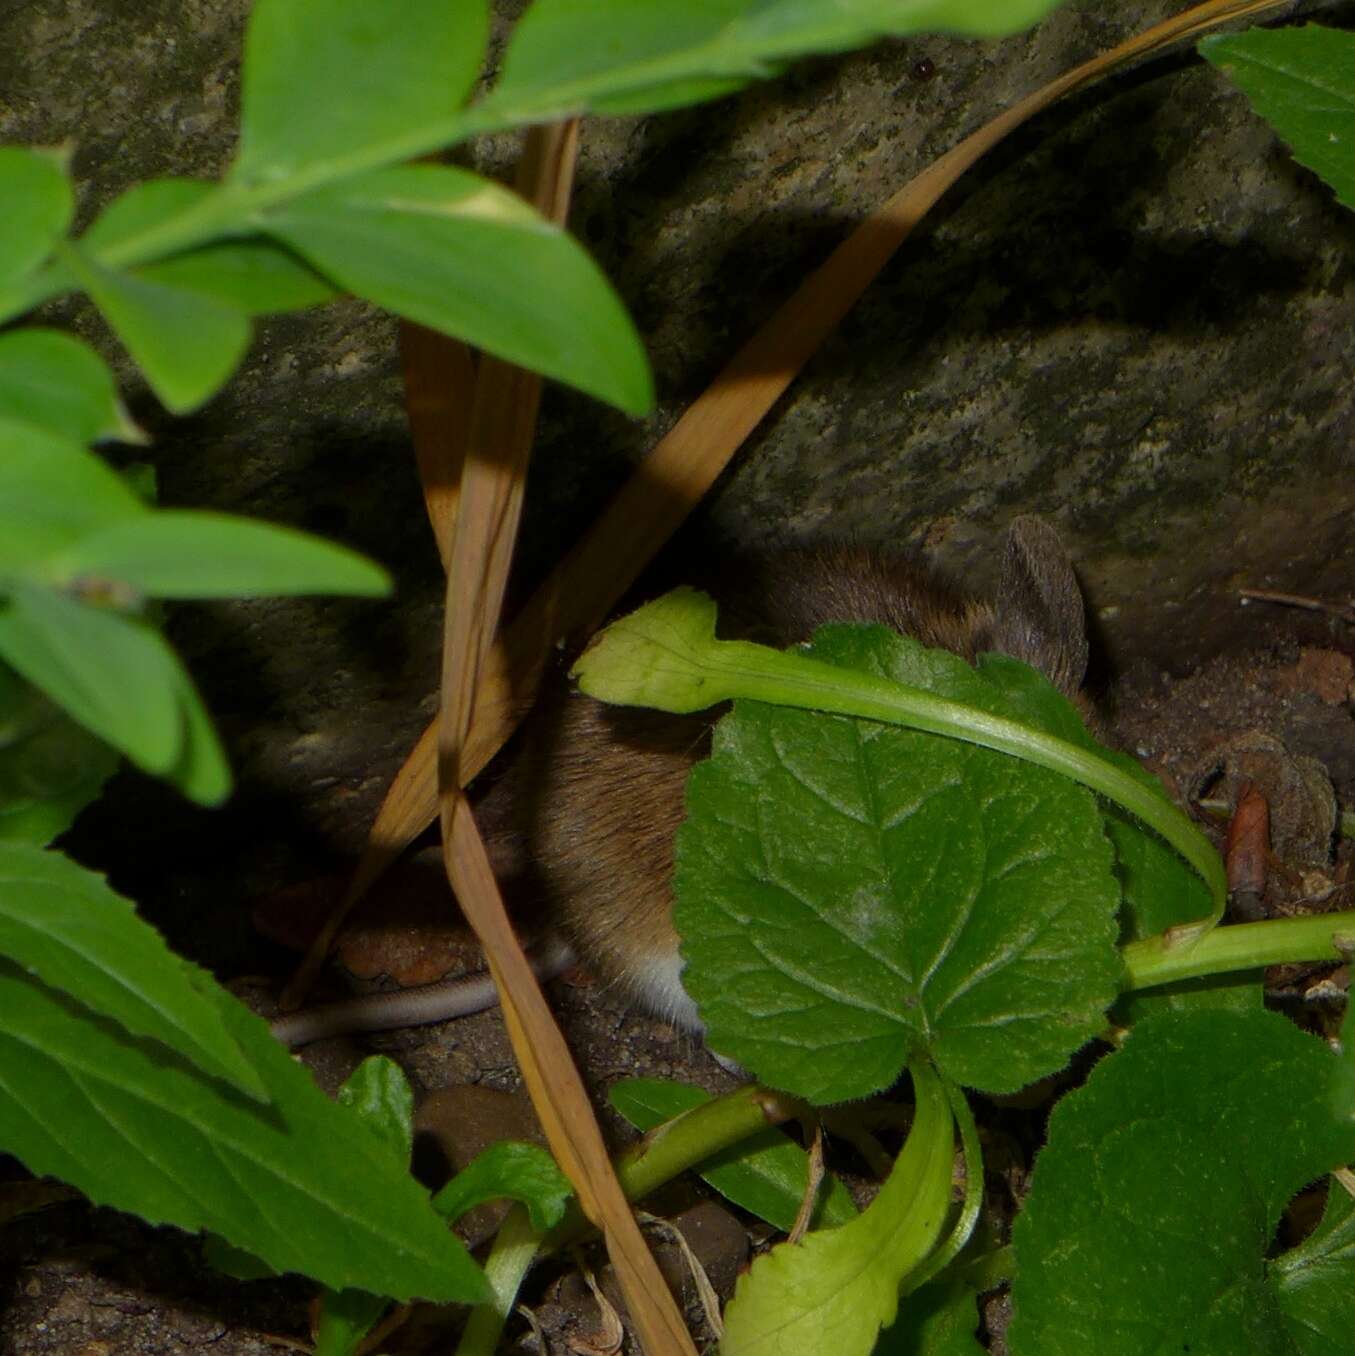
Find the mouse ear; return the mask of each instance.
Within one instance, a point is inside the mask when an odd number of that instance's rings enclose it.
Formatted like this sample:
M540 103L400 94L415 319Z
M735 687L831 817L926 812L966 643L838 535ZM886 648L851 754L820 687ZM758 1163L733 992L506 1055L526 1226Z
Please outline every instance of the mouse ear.
M1009 527L1001 579L995 603L991 647L1042 670L1059 689L1070 695L1078 690L1085 675L1088 657L1084 602L1068 555L1054 528L1042 518L1028 515L1016 518Z

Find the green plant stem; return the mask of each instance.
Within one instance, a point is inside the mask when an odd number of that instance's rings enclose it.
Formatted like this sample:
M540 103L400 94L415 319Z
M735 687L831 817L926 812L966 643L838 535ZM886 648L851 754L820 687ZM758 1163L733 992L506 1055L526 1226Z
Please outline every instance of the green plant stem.
M911 1293L935 1277L960 1254L972 1235L979 1218L983 1202L984 1172L981 1145L971 1107L963 1090L947 1080L942 1080L955 1122L959 1128L964 1155L966 1179L965 1194L954 1228L944 1244L925 1259L922 1265L906 1278L900 1290L901 1296Z
M637 1200L691 1167L762 1130L807 1112L806 1104L797 1099L751 1084L696 1108L655 1129L617 1157L616 1171L627 1200ZM592 1227L573 1200L562 1222L546 1234L533 1229L520 1205L510 1212L496 1236L484 1267L494 1297L473 1310L455 1356L493 1356L525 1275L539 1252L552 1252L581 1239Z
M1161 836L1204 878L1214 904L1210 916L1188 926L1196 935L1209 931L1222 915L1228 893L1222 862L1205 836L1170 803L1114 765L1073 744L1006 719L871 674L840 668L794 652L783 652L749 642L715 639L715 603L692 589L679 589L611 625L581 658L573 671L583 691L605 701L684 713L740 698L819 710L923 730L990 748L1057 771L1117 803Z
M1290 962L1346 959L1355 941L1355 910L1300 918L1277 919L1218 928L1203 936L1181 939L1174 930L1125 945L1121 951L1127 975L1126 990L1134 990L1208 975Z

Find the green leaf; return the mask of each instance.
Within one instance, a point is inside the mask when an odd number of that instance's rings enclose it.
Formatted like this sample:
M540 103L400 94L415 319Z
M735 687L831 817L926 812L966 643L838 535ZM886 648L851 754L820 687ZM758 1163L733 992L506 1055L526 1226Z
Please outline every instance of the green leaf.
M857 1218L837 1228L810 1233L798 1244L783 1243L757 1259L737 1283L735 1294L726 1311L721 1356L832 1356L869 1351L880 1328L891 1323L898 1309L901 1282L937 1244L946 1219L954 1141L950 1109L940 1083L929 1070L913 1070L917 1111L911 1131L888 1179L868 1208Z
M993 36L1023 29L1053 8L1057 0L842 0L833 4L804 0L656 0L536 0L516 27L504 58L502 78L480 109L503 117L506 111L631 113L655 111L725 94L752 79L771 77L794 57L860 48L879 38L932 30Z
M0 952L51 987L77 999L97 1015L113 1019L134 1037L147 1037L168 1047L201 1069L254 1096L265 1097L264 1086L221 1025L212 1002L200 994L187 975L182 961L169 950L158 933L138 918L131 902L110 889L104 879L82 868L59 853L22 843L0 843Z
M1281 1212L1291 1195L1309 1181L1355 1157L1355 1125L1334 1119L1327 1100L1335 1059L1323 1044L1273 1013L1201 1011L1159 1013L1138 1023L1123 1050L1101 1061L1083 1088L1065 1097L1051 1113L1047 1145L1036 1162L1030 1195L1013 1231L1018 1269L1012 1292L1017 1315L1007 1334L1013 1356L1048 1356L1095 1351L1100 1356L1188 1350L1196 1356L1289 1353L1304 1350L1279 1298L1281 1269L1265 1260Z
M221 190L211 182L179 178L162 178L133 185L107 206L78 241L83 252L98 257L127 244L143 234L199 207L202 202Z
M1341 1030L1339 1045L1340 1060L1333 1076L1332 1097L1332 1107L1337 1116L1355 1122L1355 1003L1348 1002Z
M275 596L324 593L380 596L390 591L390 580L386 572L353 551L293 529L239 517L199 510L161 510L88 534L48 563L49 578L60 586L85 577L122 582L147 597L178 599Z
M1348 1344L1355 1329L1355 1198L1338 1177L1329 1180L1327 1205L1317 1229L1297 1247L1274 1261L1271 1270L1280 1304L1299 1352L1306 1356L1329 1356Z
M22 278L43 262L67 229L73 214L74 203L70 185L58 159L54 154L17 147L0 147L0 200L4 205L4 226L0 233L0 288Z
M202 295L252 315L299 310L332 300L339 293L332 285L289 252L266 240L239 240L211 245L135 270L133 276Z
M201 992L213 1005L223 1033L242 1049L265 1086L270 1102L264 1107L231 1093L156 1043L130 1038L117 1026L6 963L0 961L0 1142L36 1174L51 1175L75 1185L95 1203L133 1212L152 1223L211 1231L280 1272L300 1271L337 1290L352 1286L402 1299L477 1302L487 1295L483 1277L428 1203L426 1194L346 1109L331 1103L260 1021L205 976L194 974Z
M172 286L105 268L70 245L63 253L79 281L142 370L156 395L171 412L185 414L203 403L225 383L242 358L249 341L251 324L244 312L197 291Z
M9 664L86 727L147 770L164 775L179 761L185 737L179 697L179 662L158 631L147 622L79 602L47 588L16 577L8 582L9 604L0 608L0 653Z
M467 171L435 165L409 165L360 176L287 203L269 215L263 225L346 289L408 318L464 340L506 360L559 379L636 414L652 404L652 387L644 353L619 299L593 261L567 233L544 220L514 194Z
M389 1303L385 1297L356 1289L346 1289L341 1291L326 1290L321 1297L320 1316L316 1328L313 1356L351 1356L358 1351L364 1338L380 1318Z
M1355 209L1355 34L1315 25L1277 29L1252 28L1244 32L1205 38L1199 44L1200 53L1243 90L1255 111L1267 120L1290 147L1296 159L1325 180L1345 206Z
M0 777L0 842L24 842L44 846L68 828L81 810L96 797L121 760L114 750L51 705L41 694L0 665Z
M435 1195L432 1206L443 1216L453 1222L485 1201L508 1199L521 1202L527 1209L530 1222L535 1231L544 1232L560 1222L574 1190L548 1152L536 1145L504 1141L485 1149Z
M688 785L688 817L678 835L674 917L683 941L683 985L697 1004L711 1045L766 1082L822 1104L862 1097L889 1085L917 1052L927 1052L944 1076L985 1091L1010 1091L1062 1067L1073 1052L1101 1029L1120 980L1115 918L1119 895L1096 801L1085 789L1045 769L973 745L892 726L749 702L738 702L716 729L712 757L694 770ZM840 667L872 674L998 715L1012 715L997 679L976 673L955 656L877 627L829 626L818 631L810 655Z
M484 0L389 0L377 7L364 0L256 0L246 36L242 81L241 146L233 177L243 180L279 179L306 170L336 175L347 161L390 143L392 160L404 158L400 146L413 128L451 118L467 97L484 55L488 36L488 11Z
M1165 932L1176 925L1194 922L1210 914L1211 899L1203 879L1161 838L1113 802L1102 801L1105 829L1116 855L1116 872L1122 891L1122 941L1135 940ZM1085 749L1117 767L1164 804L1171 803L1159 780L1128 756L1103 747L1088 733L1076 708L1034 670L1003 654L984 654L978 670L1001 683L1017 715L1064 740ZM1116 1018L1126 1026L1155 1010L1167 1007L1213 1006L1245 1011L1262 1005L1262 987L1257 976L1229 975L1167 985L1122 997L1116 1007Z
M771 1127L708 1159L696 1170L703 1180L736 1205L788 1233L795 1222L808 1183L808 1155L781 1130ZM607 1094L614 1109L640 1130L647 1131L713 1099L703 1089L666 1080L628 1079L611 1086ZM828 1174L811 1218L811 1228L843 1225L859 1213L850 1196L837 1177Z
M92 349L73 337L51 329L31 328L0 335L0 418L31 424L83 444L105 438L137 443L144 439L121 405L112 373Z
M31 425L0 417L0 571L22 570L100 528L148 513L146 506L122 476L70 438L43 431Z
M174 688L183 721L183 741L178 758L165 775L180 792L198 804L208 807L218 806L229 796L232 786L229 764L202 700L189 675L175 657Z
M340 1088L338 1098L340 1104L350 1109L372 1132L378 1141L384 1145L394 1161L402 1167L408 1165L413 1143L413 1094L408 1081L400 1067L388 1057L373 1055L363 1060Z
M881 1335L872 1356L984 1356L986 1348L980 1345L976 1335L979 1322L977 1303L978 1292L962 1273L933 1280L912 1293L901 1307L897 1319Z

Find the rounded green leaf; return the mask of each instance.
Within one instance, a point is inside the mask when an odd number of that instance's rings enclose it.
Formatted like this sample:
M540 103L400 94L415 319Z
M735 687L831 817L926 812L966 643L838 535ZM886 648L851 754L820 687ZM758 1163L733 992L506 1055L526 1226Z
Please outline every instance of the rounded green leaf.
M60 331L33 327L0 335L0 418L31 424L84 444L102 439L141 442L141 436L121 405L112 373L89 345Z
M98 256L133 242L139 236L198 206L202 201L219 190L210 182L180 178L165 178L146 181L129 188L107 206L79 240L80 248L87 253Z
M271 242L262 240L235 240L208 246L135 270L135 277L200 294L254 315L298 310L326 302L338 295L336 289L288 251Z
M68 227L73 211L73 197L69 183L56 155L18 147L0 147L0 201L3 205L3 227L0 231L0 288L20 279L43 262Z
M1115 918L1119 895L1098 807L1091 793L1055 773L973 745L897 727L741 701L716 729L712 757L692 772L677 850L675 919L683 940L683 985L698 1005L709 1043L766 1082L822 1104L862 1097L891 1084L919 1050L953 1081L988 1091L1008 1092L1062 1067L1073 1052L1100 1030L1120 977ZM814 638L813 657L890 678L999 715L1012 716L1000 688L948 653L928 650L881 627L826 627Z
M147 597L179 599L327 594L382 596L390 590L390 579L384 570L351 550L292 529L240 517L197 510L159 510L85 536L48 565L53 581L68 584L84 579L118 582Z
M1332 1116L1328 1097L1337 1062L1324 1044L1274 1013L1163 1012L1137 1024L1123 1049L1101 1061L1084 1086L1061 1100L1050 1118L1047 1144L1036 1163L1029 1197L1015 1224L1015 1318L1007 1337L1014 1356L1139 1356L1145 1352L1190 1352L1197 1356L1333 1351L1334 1347L1310 1347L1280 1295L1293 1277L1283 1258L1266 1262L1280 1215L1292 1194L1318 1176L1355 1158L1355 1123Z
M246 36L242 81L241 142L235 177L248 180L279 178L304 170L339 173L345 160L358 154L370 164L372 151L391 143L390 160L404 158L401 142L424 125L450 119L463 103L480 68L489 32L486 0L386 0L378 6L367 0L256 0Z
M643 348L618 297L587 253L564 231L547 222L514 194L467 171L433 165L413 165L367 174L292 201L268 216L265 226L343 287L404 317L462 339L512 363L558 379L636 414L652 404L652 385Z

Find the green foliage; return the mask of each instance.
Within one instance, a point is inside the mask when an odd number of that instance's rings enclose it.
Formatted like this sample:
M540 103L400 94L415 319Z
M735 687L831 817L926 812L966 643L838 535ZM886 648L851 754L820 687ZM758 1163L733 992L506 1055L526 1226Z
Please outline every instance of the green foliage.
M1276 1259L1269 1267L1276 1296L1297 1349L1304 1356L1326 1356L1341 1349L1355 1331L1355 1200L1350 1191L1348 1173L1345 1180L1333 1177L1328 1184L1328 1197L1322 1219L1314 1232L1297 1247Z
M207 1229L263 1261L275 1272L303 1271L333 1289L359 1288L400 1298L474 1301L484 1294L483 1278L401 1162L346 1109L330 1102L255 1016L198 971L179 963L216 1021L223 1040L242 1050L262 1088L266 1103L241 1096L158 1041L133 1035L98 1011L7 962L0 962L0 1009L7 1015L0 1048L0 1141L34 1173L53 1175L78 1187L93 1201L192 1231Z
M1346 207L1355 208L1355 34L1316 25L1274 30L1260 28L1202 39L1198 50L1245 93L1255 110L1270 123L1290 147L1296 160L1326 180Z
M60 159L51 153L14 147L0 147L0 200L6 204L5 229L0 235L0 287L22 277L43 262L69 225L74 206L73 196Z
M865 1212L844 1225L811 1233L799 1244L783 1243L757 1259L740 1279L726 1313L721 1356L776 1356L793 1351L798 1356L840 1356L845 1352L869 1352L880 1329L892 1321L899 1306L900 1287L909 1271L921 1263L940 1238L946 1216L954 1142L952 1122L945 1090L924 1064L911 1070L918 1107L913 1126L887 1181Z
M788 1233L796 1219L808 1185L808 1154L781 1131L771 1127L705 1160L697 1170L702 1179L734 1204ZM648 1079L628 1079L613 1085L608 1092L611 1105L635 1127L646 1132L712 1099L701 1089L680 1083ZM858 1214L850 1196L837 1177L828 1174L810 1219L811 1228L829 1227L847 1223Z
M526 1206L532 1228L542 1232L555 1226L562 1218L573 1189L548 1152L535 1145L505 1141L489 1146L438 1192L433 1201L434 1208L452 1223L483 1202L501 1199L518 1201Z
M990 1091L1011 1091L1061 1067L1100 1027L1119 986L1115 917L1119 896L1095 798L1064 777L976 746L900 728L756 703L738 703L717 728L711 759L694 770L688 789L688 816L678 837L675 919L683 939L684 985L698 1004L711 1044L765 1081L820 1104L858 1098L888 1086L918 1054L931 1058L949 1079ZM815 636L811 657L891 680L997 715L1011 715L999 680L977 674L959 658L876 627L825 627Z
M134 442L140 436L122 408L111 371L85 343L58 331L36 327L0 335L0 419L9 424L28 424L79 443L115 438Z
M911 1294L894 1322L882 1333L873 1356L982 1356L986 1349L977 1340L977 1289L962 1276L948 1277L929 1282Z
M1329 1094L1337 1062L1323 1044L1273 1013L1166 1012L1140 1021L1123 1050L1103 1060L1083 1087L1062 1099L1050 1118L1048 1144L1037 1162L1029 1198L1015 1225L1017 1276L1013 1288L1016 1316L1008 1335L1014 1356L1188 1350L1199 1356L1331 1350L1307 1345L1294 1279L1299 1268L1265 1261L1280 1213L1292 1194L1312 1179L1355 1158L1355 1124L1332 1116ZM1320 1242L1315 1249L1343 1271L1344 1289L1355 1290L1355 1260ZM1313 1296L1314 1311L1324 1310L1325 1297Z

